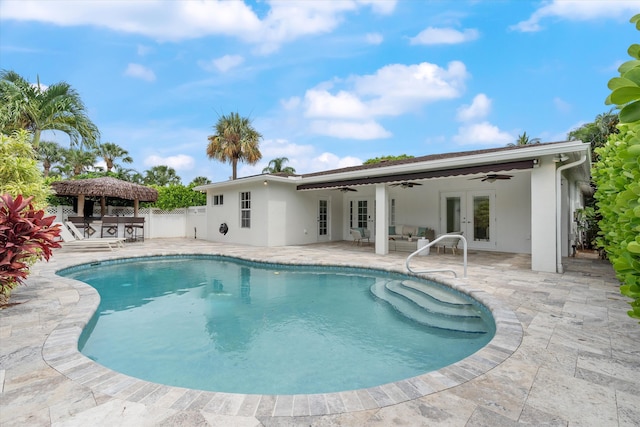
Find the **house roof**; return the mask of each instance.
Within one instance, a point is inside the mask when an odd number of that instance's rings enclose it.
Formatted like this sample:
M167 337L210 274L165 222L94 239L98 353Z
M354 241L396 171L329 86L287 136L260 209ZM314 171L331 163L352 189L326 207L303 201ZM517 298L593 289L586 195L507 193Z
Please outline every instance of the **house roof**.
M353 166L298 175L265 174L249 176L232 181L227 181L196 187L196 190L248 183L253 181L270 180L295 184L299 190L329 189L357 185L380 184L452 176L494 173L529 169L534 167L536 160L543 156L552 156L558 154L566 154L577 159L581 152L589 153L590 145L579 141L563 141L477 150L429 155L405 159ZM588 160L582 168L587 175L590 168Z
M302 175L302 183L296 187L300 190L325 189L339 188L348 186L398 182L442 177L493 173L528 169L533 168L538 158L544 155L567 154L574 153L578 151L588 151L590 146L579 141L566 141L564 142L544 143L521 146L510 146L497 148L460 152L437 154L393 161L389 161L368 165L362 165Z

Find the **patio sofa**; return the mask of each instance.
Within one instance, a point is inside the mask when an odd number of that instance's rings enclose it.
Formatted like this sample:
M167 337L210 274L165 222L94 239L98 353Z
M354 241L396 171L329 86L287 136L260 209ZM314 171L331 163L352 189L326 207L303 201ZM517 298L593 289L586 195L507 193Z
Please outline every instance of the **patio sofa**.
M410 225L396 225L394 226L389 226L389 237L397 240L401 239L406 241L411 236L412 239L426 238L432 241L435 237L435 231L429 227L416 226Z
M405 225L397 224L394 226L389 226L389 250L409 252L414 252L417 248L417 240L421 238L425 238L432 242L435 238L435 231L429 227L424 226ZM408 241L410 237L412 241Z

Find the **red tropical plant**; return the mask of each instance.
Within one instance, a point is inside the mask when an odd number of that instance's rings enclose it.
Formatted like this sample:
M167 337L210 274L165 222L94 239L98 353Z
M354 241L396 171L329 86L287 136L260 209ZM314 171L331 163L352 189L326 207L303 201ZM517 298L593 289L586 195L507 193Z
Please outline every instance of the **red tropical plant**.
M23 284L28 274L29 267L33 261L43 259L47 260L51 257L53 248L59 248L60 244L56 240L60 233L59 225L52 225L55 216L44 217L45 213L43 210L35 210L31 203L33 196L25 199L20 194L14 200L10 194L5 194L0 197L0 300L8 300L11 290L19 284Z

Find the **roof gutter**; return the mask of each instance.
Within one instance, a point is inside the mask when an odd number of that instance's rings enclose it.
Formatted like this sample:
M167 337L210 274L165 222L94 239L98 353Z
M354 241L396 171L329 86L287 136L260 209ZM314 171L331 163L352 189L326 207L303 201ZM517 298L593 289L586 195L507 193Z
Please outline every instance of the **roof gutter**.
M561 205L561 186L562 172L567 169L569 169L582 164L587 160L587 154L583 152L580 159L574 162L563 165L556 169L556 262L557 266L556 269L557 273L563 273L564 271L562 263L562 256L561 252L562 248L561 223L561 216L562 212Z

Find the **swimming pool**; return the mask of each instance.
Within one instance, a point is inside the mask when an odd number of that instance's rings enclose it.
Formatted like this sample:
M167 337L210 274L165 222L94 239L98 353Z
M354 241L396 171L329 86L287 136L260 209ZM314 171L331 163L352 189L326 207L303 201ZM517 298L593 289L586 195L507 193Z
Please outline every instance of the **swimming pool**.
M91 284L101 295L101 306L79 340L81 352L103 365L129 375L155 382L198 389L240 393L285 394L321 393L369 387L411 377L446 366L473 353L491 340L495 329L488 311L465 295L403 275L365 269L294 266L256 263L218 256L181 256L128 259L78 266L57 273ZM408 297L399 294L416 293L419 286L429 286L440 300L438 311L442 311L433 325L419 314L425 311L405 307ZM434 302L423 298L420 303L435 309Z

